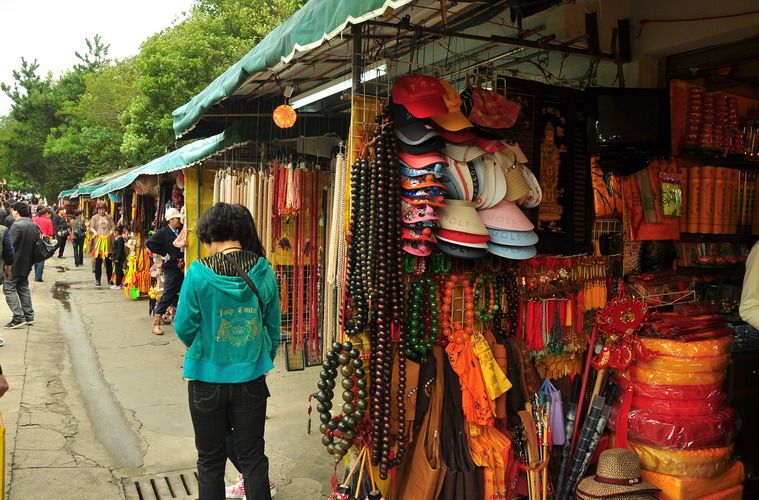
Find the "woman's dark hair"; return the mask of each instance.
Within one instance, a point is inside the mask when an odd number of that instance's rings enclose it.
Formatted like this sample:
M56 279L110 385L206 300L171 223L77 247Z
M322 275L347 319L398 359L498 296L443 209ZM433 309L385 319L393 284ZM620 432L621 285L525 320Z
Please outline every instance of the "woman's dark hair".
M40 217L53 213L52 212L49 207L41 207L37 210L36 214L39 218Z
M65 209L61 206L57 206L55 209L55 214L58 214Z
M200 242L206 244L225 241L240 241L242 248L252 252L261 257L265 256L263 247L258 236L253 218L249 210L244 205L219 202L210 208L200 217L196 229L196 233Z
M124 227L124 225L120 225L122 224L116 226L115 231L116 235L120 236L123 235Z
M77 217L81 216L83 213L83 211L81 210L77 210L74 212L74 216Z

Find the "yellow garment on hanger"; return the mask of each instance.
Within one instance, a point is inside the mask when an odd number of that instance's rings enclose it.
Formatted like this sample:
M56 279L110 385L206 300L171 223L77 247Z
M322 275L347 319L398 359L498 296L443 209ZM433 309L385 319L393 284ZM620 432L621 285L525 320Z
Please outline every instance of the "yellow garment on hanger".
M495 414L495 401L498 397L506 392L512 387L511 383L498 365L491 349L484 336L479 332L474 332L472 336L472 346L474 353L479 361L488 395L493 403L494 416L501 417Z

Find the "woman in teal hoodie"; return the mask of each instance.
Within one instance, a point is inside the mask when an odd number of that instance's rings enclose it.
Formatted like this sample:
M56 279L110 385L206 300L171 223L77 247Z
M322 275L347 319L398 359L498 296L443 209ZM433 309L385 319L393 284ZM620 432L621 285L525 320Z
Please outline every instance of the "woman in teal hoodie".
M250 212L244 206L218 203L201 215L196 231L198 238L213 256L195 261L187 271L180 297L174 325L177 336L188 348L185 358L183 375L188 381L189 403L198 457L199 496L201 500L225 499L224 474L226 460L225 435L231 424L234 431L234 440L248 500L269 499L268 460L264 453L264 427L268 390L264 376L272 367L278 344L280 325L280 305L275 274L266 259ZM241 270L252 280L253 287L241 276Z

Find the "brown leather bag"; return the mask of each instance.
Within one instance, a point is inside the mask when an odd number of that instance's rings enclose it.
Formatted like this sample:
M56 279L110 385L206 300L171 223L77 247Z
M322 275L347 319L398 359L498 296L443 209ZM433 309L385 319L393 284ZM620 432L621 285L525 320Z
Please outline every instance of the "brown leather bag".
M508 341L513 350L515 359L517 363L520 376L519 382L523 395L526 401L534 394L539 392L541 382L533 363L530 358L528 349L524 341L518 339L513 335L508 337Z
M443 370L443 358L445 354L440 346L433 346L432 352L437 364L436 377L431 387L430 404L416 437L404 460L405 466L401 476L399 488L396 500L437 500L441 490L445 476L445 470L439 455L439 442L444 383Z

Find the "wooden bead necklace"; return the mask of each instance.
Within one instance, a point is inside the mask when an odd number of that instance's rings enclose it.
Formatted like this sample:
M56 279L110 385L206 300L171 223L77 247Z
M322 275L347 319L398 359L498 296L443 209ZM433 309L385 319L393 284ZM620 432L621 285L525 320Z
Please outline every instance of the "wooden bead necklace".
M460 275L450 275L449 279L444 284L443 296L440 317L440 326L444 335L446 336L449 342L464 343L468 340L474 331L473 328L475 315L474 292L469 279L461 280ZM460 280L463 287L464 295L464 314L463 322L454 320L454 293L456 285Z
M322 368L317 386L319 390L316 396L318 402L317 409L320 415L320 431L323 435L322 444L326 446L328 453L333 454L336 464L343 458L352 445L355 437L355 430L359 423L364 417L368 404L367 400L368 394L366 388L367 384L363 361L359 358L360 352L354 348L352 342L348 341L342 344L336 342L332 344L332 348L325 354L326 359L322 364ZM333 417L331 411L333 404L335 381L337 377L338 367L343 378L341 382L343 403L342 408L342 413Z

